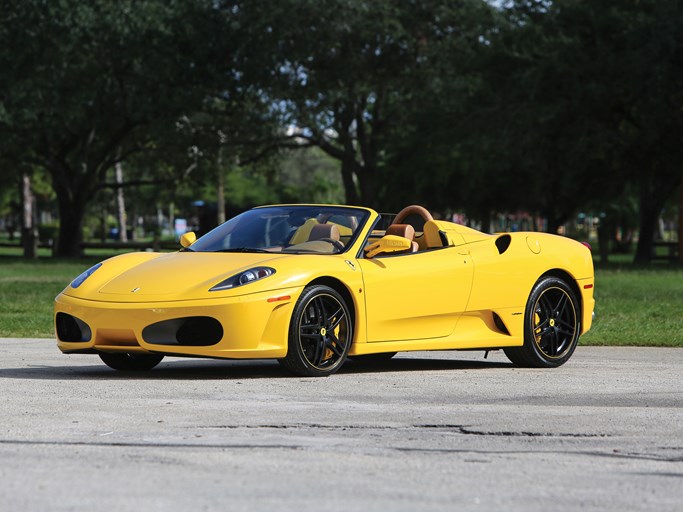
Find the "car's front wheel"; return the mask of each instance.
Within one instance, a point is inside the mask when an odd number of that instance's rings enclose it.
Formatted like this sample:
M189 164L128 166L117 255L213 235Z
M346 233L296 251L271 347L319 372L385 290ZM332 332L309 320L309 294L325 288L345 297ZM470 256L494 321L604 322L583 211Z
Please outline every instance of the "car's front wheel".
M524 345L520 347L512 347L504 349L507 356L517 366L544 368L557 367L565 363L572 355L577 345L580 331L580 307L574 291L564 280L554 277L544 277L539 280L533 288L528 300L525 313Z
M125 353L100 353L99 356L106 365L116 370L123 371L144 371L152 369L159 364L164 357L163 355L153 354Z
M335 289L321 285L314 285L304 290L295 307L290 324L288 351L286 358L279 360L290 371L301 376L327 376L333 374L344 364L353 339L353 320L345 300Z

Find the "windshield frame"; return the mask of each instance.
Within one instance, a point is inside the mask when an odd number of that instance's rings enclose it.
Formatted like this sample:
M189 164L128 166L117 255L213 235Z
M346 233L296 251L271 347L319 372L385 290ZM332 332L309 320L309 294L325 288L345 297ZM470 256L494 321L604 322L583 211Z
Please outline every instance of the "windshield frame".
M366 208L341 205L307 204L286 204L261 206L250 209L230 219L199 238L189 247L184 251L207 253L266 253L274 255L296 255L300 254L331 255L345 254L355 245L359 238L366 229L368 221L372 218L372 210ZM265 219L267 223L271 219L282 217L284 222L290 222L289 218L305 218L304 222L314 218L318 218L322 215L337 216L346 216L357 221L357 227L350 227L351 231L348 240L344 240L344 249L339 249L336 245L330 244L335 250L329 252L307 249L289 250L285 244L270 246L263 246L259 243L249 244L238 244L233 247L225 246L225 239L234 233L249 234L250 226L242 226L243 232L238 231L244 222L251 223ZM297 229L302 228L303 224L287 224L293 230L288 234L290 241ZM273 210L273 217L263 217L264 210ZM327 219L320 224L327 224ZM300 243L289 246L304 245ZM342 227L340 223L332 223ZM255 230L255 235L261 235ZM221 244L219 249L216 244Z

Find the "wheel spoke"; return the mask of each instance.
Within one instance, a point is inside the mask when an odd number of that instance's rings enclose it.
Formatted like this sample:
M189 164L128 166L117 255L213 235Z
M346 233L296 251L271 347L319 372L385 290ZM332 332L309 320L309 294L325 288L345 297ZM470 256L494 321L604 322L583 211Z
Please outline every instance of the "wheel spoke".
M327 345L337 356L342 357L343 355L343 350L338 343L339 342L333 342L333 341L327 344Z
M327 324L330 325L329 329L335 329L339 322L343 317L343 308L340 307L340 308L331 315L328 317L326 319ZM335 322L335 318L337 318L336 323L332 323ZM341 316L337 317L341 312Z
M540 297L538 303L541 310L539 313L541 313L543 317L548 318L552 317L553 309L552 304L549 297L548 298L546 293Z
M305 325L301 325L300 330L307 333L315 333L313 332L319 330L321 326L318 324L303 324Z
M559 315L563 313L568 303L568 297L566 294L562 293L560 298L555 308L554 307L554 312L555 312Z
M558 318L557 320L558 328L562 327L567 331L573 334L576 328L574 324L570 323Z
M550 319L549 318L545 318L545 319L536 324L534 327L535 330L541 329L545 329L549 324Z
M562 334L570 338L573 337L575 331L572 329L573 330L563 329L558 327L557 332Z
M324 297L319 297L317 302L318 302L319 311L318 312L318 318L321 325L325 325L324 324L326 317L325 302L323 298Z
M539 336L543 337L545 336L552 332L553 332L553 327L549 326L547 326L539 333L536 335Z
M312 364L316 366L320 366L324 357L325 353L325 343L322 337L321 337L315 345L315 349L313 357Z
M339 338L335 333L330 333L330 335L329 336L332 341L336 343L336 345L342 348L342 351L346 344L347 343L342 342Z
M330 324L329 330L334 330L338 327L341 322L345 317L345 313L343 311L340 316ZM329 320L332 321L332 319Z
M548 338L549 338L549 347L548 354L550 355L554 355L557 353L558 343L558 337L556 331L553 329L550 334Z

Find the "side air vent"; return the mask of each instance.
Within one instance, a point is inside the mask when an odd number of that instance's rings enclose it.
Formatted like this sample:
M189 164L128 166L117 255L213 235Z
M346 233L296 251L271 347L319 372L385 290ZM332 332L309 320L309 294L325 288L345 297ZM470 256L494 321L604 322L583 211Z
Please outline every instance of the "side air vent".
M511 242L511 236L508 234L506 234L501 236L496 239L495 244L499 252L499 254L503 254L509 247Z
M509 331L502 320L499 315L494 312L492 314L494 323L496 327L500 330L501 333L508 335L510 335Z

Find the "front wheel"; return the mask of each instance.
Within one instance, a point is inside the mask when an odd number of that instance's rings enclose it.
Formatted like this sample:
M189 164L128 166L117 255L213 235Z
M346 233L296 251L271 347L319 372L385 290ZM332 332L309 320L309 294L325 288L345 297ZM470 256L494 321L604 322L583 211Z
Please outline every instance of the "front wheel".
M302 376L328 376L334 373L344 364L353 339L353 323L349 309L343 297L331 287L316 285L305 289L295 306L290 325L288 351L287 356L279 361L294 374Z
M520 347L512 347L504 349L507 357L517 366L544 368L557 367L565 363L572 355L577 345L580 331L580 307L574 291L564 280L553 277L546 277L540 279L533 288L528 300L525 313L524 345Z
M151 369L158 365L164 357L163 355L153 354L125 353L100 353L99 356L104 363L111 368L121 371L146 371Z

